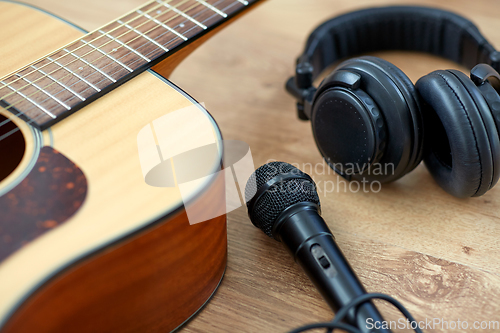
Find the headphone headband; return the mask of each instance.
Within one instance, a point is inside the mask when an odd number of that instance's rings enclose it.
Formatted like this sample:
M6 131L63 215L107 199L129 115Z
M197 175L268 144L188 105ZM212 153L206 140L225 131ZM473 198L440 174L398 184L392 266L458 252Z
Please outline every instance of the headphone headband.
M424 52L440 56L464 65L470 69L479 63L486 63L491 65L495 70L500 71L500 55L479 31L477 27L470 21L459 15L443 10L425 7L407 6L391 6L365 9L341 15L325 22L315 29L307 41L304 53L299 57L297 67L302 69L308 62L312 67L312 81L327 67L342 58L350 57L363 53L384 50L407 50Z

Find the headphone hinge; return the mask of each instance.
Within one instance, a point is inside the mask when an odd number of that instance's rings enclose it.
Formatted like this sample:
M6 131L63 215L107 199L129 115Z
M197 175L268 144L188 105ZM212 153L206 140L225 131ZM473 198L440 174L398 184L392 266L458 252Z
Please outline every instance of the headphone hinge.
M312 79L313 72L313 68L311 64L307 62L299 62L296 67L296 75L288 80L286 84L286 90L297 99L297 114L299 119L304 120L309 120L311 115L312 102L316 89L312 85L313 77Z
M311 87L312 85L313 66L308 62L301 62L297 64L296 68L295 83L298 89L307 89Z
M304 121L310 120L311 116L312 108L312 101L316 91L316 88L312 87L308 88L310 89L305 90L301 90L301 91L303 98L296 104L297 108L297 114L299 119L302 120L306 120Z
M302 120L309 120L311 116L311 106L314 94L316 90L312 87L313 81L313 66L309 62L305 61L303 62L299 62L296 67L295 83L296 87L300 90L302 97L301 101L298 102L297 105L298 118Z

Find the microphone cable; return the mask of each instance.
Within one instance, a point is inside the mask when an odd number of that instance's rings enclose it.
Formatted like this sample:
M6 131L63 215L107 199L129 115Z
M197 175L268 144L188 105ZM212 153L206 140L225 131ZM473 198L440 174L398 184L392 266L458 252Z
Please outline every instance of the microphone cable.
M369 301L376 299L384 300L391 304L398 309L411 324L410 326L416 333L423 333L419 327L418 323L407 309L399 301L388 295L380 293L370 293L368 294L361 295L355 298L349 303L341 308L336 314L333 320L329 322L324 322L309 324L288 332L291 333L298 333L305 332L310 330L323 328L327 329L327 333L330 333L337 329L341 329L350 333L361 333L361 331L356 327L352 325L339 322L344 319L347 314L351 309ZM417 324L415 328L413 328L413 323Z

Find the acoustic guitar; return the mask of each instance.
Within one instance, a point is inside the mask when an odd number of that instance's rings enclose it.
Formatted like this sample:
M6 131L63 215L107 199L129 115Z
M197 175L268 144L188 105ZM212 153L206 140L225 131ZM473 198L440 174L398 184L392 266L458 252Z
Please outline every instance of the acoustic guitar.
M224 274L227 254L224 178L221 172L222 155L221 134L210 114L190 96L166 79L183 58L217 31L257 4L258 0L158 0L149 2L115 21L89 33L36 8L10 1L0 1L0 252L0 333L52 332L169 332L179 327L203 307L216 290ZM188 171L194 176L183 184L178 178ZM207 147L200 158L192 156L198 147Z

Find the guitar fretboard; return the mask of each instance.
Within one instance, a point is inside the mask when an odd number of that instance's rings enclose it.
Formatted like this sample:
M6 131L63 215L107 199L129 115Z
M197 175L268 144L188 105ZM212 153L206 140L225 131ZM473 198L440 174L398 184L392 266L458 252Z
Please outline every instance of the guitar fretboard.
M14 114L43 130L89 103L120 84L150 67L155 63L185 44L258 0L156 0L91 33L44 58L37 61L24 68L5 77L0 82L0 104Z

